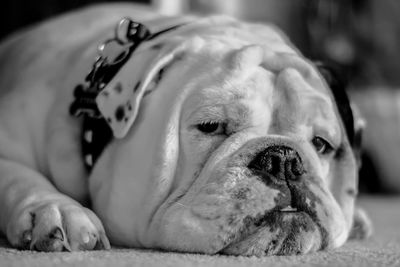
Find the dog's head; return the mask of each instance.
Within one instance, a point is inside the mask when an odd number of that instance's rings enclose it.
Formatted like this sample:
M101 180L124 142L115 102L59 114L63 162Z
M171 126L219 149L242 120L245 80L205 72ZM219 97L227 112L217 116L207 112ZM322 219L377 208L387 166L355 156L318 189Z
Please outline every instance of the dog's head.
M296 254L339 246L346 241L353 221L354 202L357 191L357 163L352 147L355 129L348 103L341 95L332 94L328 84L314 64L303 58L273 27L243 23L224 18L217 18L188 25L145 46L137 56L145 60L157 46L159 56L150 67L144 88L151 85L154 89L144 97L137 119L125 138L112 142L99 159L90 178L92 196L95 209L102 219L112 242L126 245L163 248L168 250L246 255ZM336 99L344 100L344 108L338 106Z

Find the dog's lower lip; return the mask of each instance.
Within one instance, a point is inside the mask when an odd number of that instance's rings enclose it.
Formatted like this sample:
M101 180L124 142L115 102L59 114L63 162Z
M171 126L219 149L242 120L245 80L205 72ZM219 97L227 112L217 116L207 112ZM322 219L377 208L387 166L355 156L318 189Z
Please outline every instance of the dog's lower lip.
M299 231L307 226L305 225L298 225L303 221L314 224L316 223L308 213L289 206L287 207L268 212L256 222L246 227L248 231L240 231L241 235L236 235L234 240L230 240L229 244L221 250L221 253L240 255L247 255L248 251L248 247L253 245L259 241L256 240L264 240L258 244L267 244L267 247L259 251L252 251L258 255L282 255L286 253L281 251L287 250L292 243L296 241L300 242L297 235L294 235L293 229L297 229ZM285 225L292 226L290 227L285 227ZM263 234L267 232L267 236ZM282 224L283 221L287 224ZM265 231L262 229L268 229ZM290 243L284 243L288 241ZM270 236L275 234L275 236Z

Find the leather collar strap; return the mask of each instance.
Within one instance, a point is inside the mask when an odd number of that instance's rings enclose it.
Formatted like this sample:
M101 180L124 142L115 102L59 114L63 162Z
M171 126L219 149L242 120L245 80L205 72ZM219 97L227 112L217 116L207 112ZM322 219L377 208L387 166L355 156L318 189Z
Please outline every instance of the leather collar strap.
M76 86L74 92L74 100L70 107L70 115L77 117L83 116L83 126L81 140L82 152L84 163L88 171L91 170L104 149L113 138L113 133L106 120L101 113L96 102L96 98L116 75L130 58L132 54L142 42L151 40L166 32L182 26L182 24L172 26L152 34L144 25L126 18L124 18L118 24L115 30L115 37L106 41L98 47L99 54L91 70L85 79L85 82Z

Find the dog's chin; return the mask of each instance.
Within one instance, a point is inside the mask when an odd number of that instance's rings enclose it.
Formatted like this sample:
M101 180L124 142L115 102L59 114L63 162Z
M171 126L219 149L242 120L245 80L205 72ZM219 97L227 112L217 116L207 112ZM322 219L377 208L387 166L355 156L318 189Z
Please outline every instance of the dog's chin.
M319 250L321 246L321 236L317 225L307 213L303 212L288 212L274 211L268 213L261 218L255 219L249 219L233 238L233 242L222 250L221 253L233 255L256 256L275 255L291 255L304 254L310 252Z

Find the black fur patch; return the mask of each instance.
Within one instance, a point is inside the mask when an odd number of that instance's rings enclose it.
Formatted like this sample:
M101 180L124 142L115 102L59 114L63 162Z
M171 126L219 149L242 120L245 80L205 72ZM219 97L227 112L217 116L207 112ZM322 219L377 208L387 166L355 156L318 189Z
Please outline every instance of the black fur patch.
M163 46L163 44L159 43L160 44L156 44L151 47L151 49L158 50L160 50Z
M353 189L354 188L350 188L346 190L346 192L349 196L354 197L358 196L357 195L357 190Z
M125 117L125 113L124 106L120 106L116 109L115 113L115 117L117 121L122 121L124 118Z
M349 99L345 90L348 82L344 75L340 73L339 69L334 67L333 65L329 65L318 62L315 64L319 71L326 81L330 88L333 94L339 113L344 124L347 136L352 147L354 146L355 137L354 126L354 120L353 113L351 108Z
M247 200L248 196L249 192L250 194L250 189L245 187L241 188L240 188L232 194L232 198L234 199L243 200Z
M133 92L136 92L139 88L141 84L140 80L139 82L137 82L133 89Z
M123 88L122 89L122 84L121 83L117 83L115 87L114 88L115 91L119 94L122 92Z

